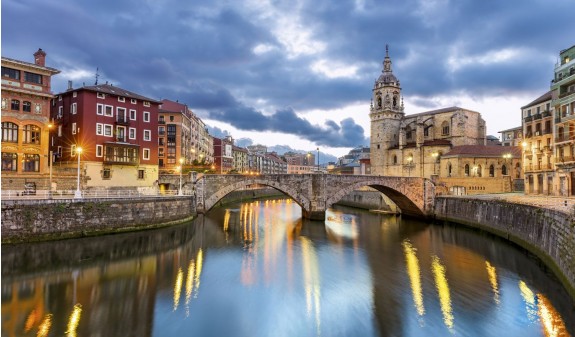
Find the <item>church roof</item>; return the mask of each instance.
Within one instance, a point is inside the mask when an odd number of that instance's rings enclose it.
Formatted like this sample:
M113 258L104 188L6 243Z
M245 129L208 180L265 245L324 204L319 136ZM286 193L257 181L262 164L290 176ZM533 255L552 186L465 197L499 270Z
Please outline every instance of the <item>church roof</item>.
M448 153L443 155L442 157L501 157L505 154L511 153L514 158L521 158L522 151L520 146L497 146L475 145L463 145L453 147Z
M439 113L454 112L460 110L464 110L471 111L473 110L465 109L460 107L454 106L450 107L433 110L427 111L419 113L404 116L407 118L416 117L417 117L421 116L439 114Z

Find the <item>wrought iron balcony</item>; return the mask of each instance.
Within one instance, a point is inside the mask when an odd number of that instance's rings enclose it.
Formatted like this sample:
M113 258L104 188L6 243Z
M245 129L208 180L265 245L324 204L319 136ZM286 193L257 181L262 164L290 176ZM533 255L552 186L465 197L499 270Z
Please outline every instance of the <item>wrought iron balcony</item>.
M130 124L128 119L125 117L118 116L116 119L116 124L119 125L128 126Z

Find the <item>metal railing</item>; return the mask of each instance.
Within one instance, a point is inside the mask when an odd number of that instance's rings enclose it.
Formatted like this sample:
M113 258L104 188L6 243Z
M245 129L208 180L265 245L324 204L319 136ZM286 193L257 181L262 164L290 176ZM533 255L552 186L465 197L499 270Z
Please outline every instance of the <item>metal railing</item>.
M160 192L152 191L120 190L84 190L86 191L81 191L82 197L86 199L99 198L123 198L127 199L136 198L161 197L169 197L178 196L178 190L169 190ZM75 190L59 190L51 192L47 190L26 191L16 190L1 190L1 200L19 200L54 199L74 199ZM192 191L183 190L182 192L183 196L188 196L192 195Z

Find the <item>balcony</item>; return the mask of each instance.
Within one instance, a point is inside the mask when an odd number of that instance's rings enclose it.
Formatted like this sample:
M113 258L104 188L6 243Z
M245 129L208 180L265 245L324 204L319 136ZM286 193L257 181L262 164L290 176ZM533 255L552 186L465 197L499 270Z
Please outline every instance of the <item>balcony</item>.
M130 124L128 119L125 117L117 116L115 123L118 125L128 126Z
M164 136L165 135L165 131L158 131L158 135L160 136Z
M162 125L166 124L165 120L161 119L158 121L158 124L162 124Z
M559 98L563 98L568 96L572 94L575 94L575 90L571 90L567 91L563 93L559 94Z
M542 114L540 113L533 115L533 119L535 120L539 120L542 119Z
M525 134L525 138L532 138L533 136L532 132L528 132Z
M533 116L527 116L529 117L525 117L524 120L526 122L531 122L533 120Z
M543 118L547 117L551 117L552 115L550 111L548 110L542 112L542 116Z
M574 137L570 137L567 135L560 136L562 135L559 136L555 138L555 143L559 143L573 141L574 139Z
M569 163L569 164L575 161L575 157L567 156L563 157L556 158L556 165L563 165Z
M126 138L124 137L116 137L116 142L122 142L122 143L126 142Z

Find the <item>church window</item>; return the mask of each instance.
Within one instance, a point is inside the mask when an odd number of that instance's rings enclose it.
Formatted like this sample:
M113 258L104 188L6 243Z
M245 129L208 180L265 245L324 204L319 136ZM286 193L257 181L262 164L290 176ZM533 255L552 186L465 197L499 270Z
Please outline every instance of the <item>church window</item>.
M494 171L495 173L494 166L492 165L490 165L489 170L489 175L490 177L494 177Z
M393 160L393 164L396 165L397 163L397 157L398 156L394 155Z
M382 106L382 100L380 96L378 96L377 100L377 104L380 109Z
M466 164L464 169L465 175L465 176L469 176L470 171L469 164Z
M450 162L448 165L448 175L450 178L452 171L452 166Z
M507 169L506 165L503 165L502 168L502 175L507 175Z
M445 136L450 134L450 130L449 123L446 121L445 120L442 124L442 135Z
M394 96L393 99L393 107L396 107L397 105L397 96Z
M411 139L412 137L412 132L411 127L408 126L405 130L406 135L406 139Z

